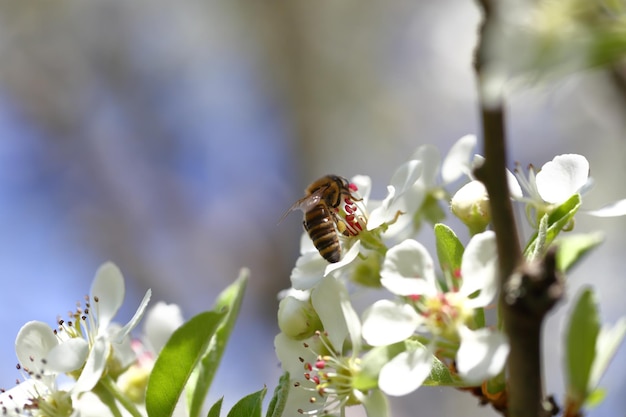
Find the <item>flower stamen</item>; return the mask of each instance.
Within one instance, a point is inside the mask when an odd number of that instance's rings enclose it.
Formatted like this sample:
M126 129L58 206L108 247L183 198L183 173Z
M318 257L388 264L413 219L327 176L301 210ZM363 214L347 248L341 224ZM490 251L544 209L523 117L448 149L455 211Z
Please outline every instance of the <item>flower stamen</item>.
M344 200L344 204L343 209L345 213L343 217L346 228L348 235L355 236L362 232L366 226L367 222L367 217L362 209L361 210L352 198L346 197Z
M297 382L295 386L317 394L316 396L311 396L309 400L311 404L320 404L320 407L308 411L298 410L299 414L314 416L330 414L349 404L353 404L357 401L353 395L353 382L354 374L360 370L359 358L343 357L331 345L327 334L317 331L315 336L320 342L320 348L329 354L322 354L315 350L312 346L305 342L303 346L308 349L314 354L315 360L309 362L303 361L305 371L303 375L305 380L310 381L313 385L308 387Z

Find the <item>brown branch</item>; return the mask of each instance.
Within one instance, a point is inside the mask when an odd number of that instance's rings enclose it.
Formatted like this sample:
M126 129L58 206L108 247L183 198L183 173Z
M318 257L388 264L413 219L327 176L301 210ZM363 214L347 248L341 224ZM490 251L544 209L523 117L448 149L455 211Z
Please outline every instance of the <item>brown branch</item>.
M492 24L495 0L479 0L484 12L484 19L480 29L480 42L476 51L475 66L481 98L481 109L485 163L475 173L476 177L484 183L489 195L493 229L496 235L499 260L500 288L499 310L505 332L511 345L507 365L507 409L502 413L511 417L542 417L552 415L556 410L544 396L541 363L541 330L544 317L562 294L562 284L556 270L553 251L537 264L527 265L524 261L508 187L506 169L507 154L506 145L504 99L495 103L490 96L488 106L482 94L483 70L485 63L486 35Z
M508 415L512 417L539 417L539 405L543 394L542 389L540 354L540 335L542 320L537 320L532 316L526 318L521 309L512 307L516 304L516 297L506 297L508 285L514 274L523 264L523 258L506 180L506 146L504 126L504 111L502 106L495 108L488 108L482 106L483 139L485 160L484 165L475 171L476 177L484 183L489 195L493 229L496 234L499 261L500 289L499 311L511 347L507 364L508 380Z

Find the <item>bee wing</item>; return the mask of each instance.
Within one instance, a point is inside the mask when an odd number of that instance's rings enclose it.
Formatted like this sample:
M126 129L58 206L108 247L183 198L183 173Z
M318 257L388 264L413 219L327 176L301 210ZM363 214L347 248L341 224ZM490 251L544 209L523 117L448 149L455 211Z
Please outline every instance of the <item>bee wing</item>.
M319 203L321 199L321 192L317 192L310 195L304 197L295 202L281 217L278 222L279 225L284 219L289 214L293 211L298 210L305 212L309 210L312 207Z

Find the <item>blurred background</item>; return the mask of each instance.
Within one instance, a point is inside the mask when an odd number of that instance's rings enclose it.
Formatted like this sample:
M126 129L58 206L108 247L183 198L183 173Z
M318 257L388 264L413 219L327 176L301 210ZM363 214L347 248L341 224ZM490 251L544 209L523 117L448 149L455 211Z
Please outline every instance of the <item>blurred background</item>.
M271 392L281 372L273 351L278 291L289 286L289 275L298 255L301 218L295 213L277 226L278 220L311 180L328 173L372 176L374 198L382 198L391 173L421 144L435 144L444 152L464 133L480 133L472 60L479 14L473 2L457 0L423 1L227 1L197 0L20 1L0 0L0 280L0 327L0 386L10 388L17 378L14 337L27 320L42 320L52 325L87 294L95 270L105 260L115 261L127 278L126 302L118 320L128 321L147 288L152 288L154 300L180 304L187 318L210 307L216 295L235 278L243 265L252 271L243 310L210 395L211 402L225 394L225 407L266 384ZM513 95L508 109L511 161L540 166L560 153L582 153L589 159L597 185L584 201L589 210L626 196L626 102L608 74L599 71L576 75ZM626 219L593 219L579 216L577 231L605 230L607 242L570 276L569 302L582 284L591 282L598 290L604 320L611 323L624 314ZM466 394L425 387L410 397L392 400L393 416L484 416L497 414L475 406L476 400ZM622 416L626 406L626 351L623 345L602 383L609 389L606 402L590 412L590 416ZM562 399L559 348L564 314L571 306L563 302L547 322L545 355L548 390ZM432 243L432 232L423 230L421 238Z

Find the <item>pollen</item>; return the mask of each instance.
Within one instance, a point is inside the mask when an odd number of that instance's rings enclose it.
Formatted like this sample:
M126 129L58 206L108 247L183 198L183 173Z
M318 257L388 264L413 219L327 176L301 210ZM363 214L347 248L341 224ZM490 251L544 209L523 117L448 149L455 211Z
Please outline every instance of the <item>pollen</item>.
M467 321L472 316L472 309L467 307L464 302L464 298L455 292L449 292L425 299L422 305L423 309L422 314L427 320L427 325L433 333L450 335L455 334L458 325Z

